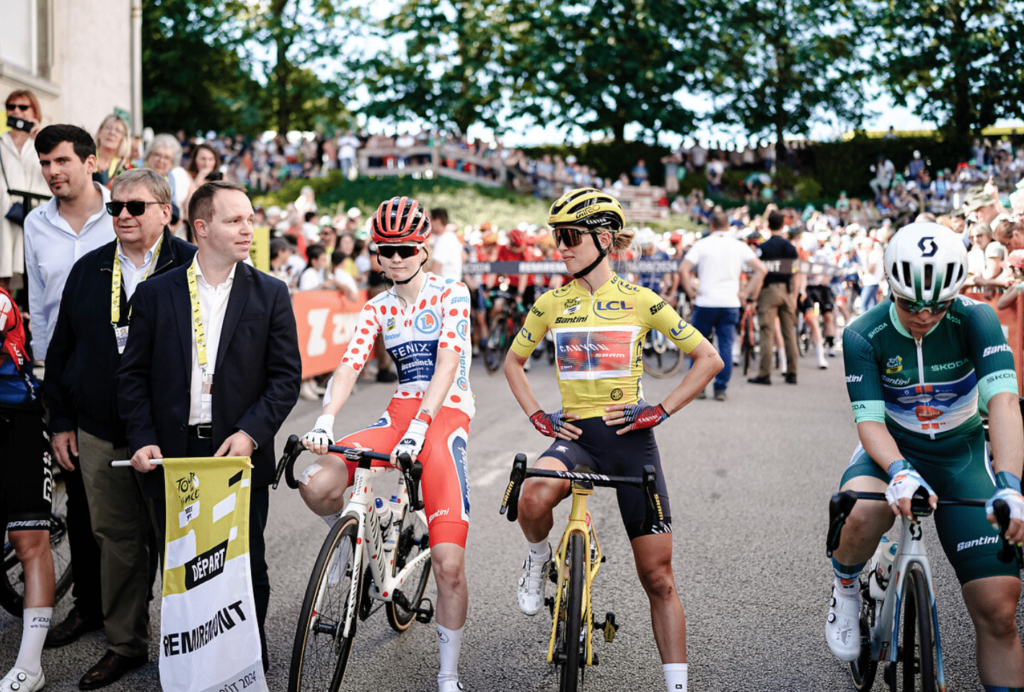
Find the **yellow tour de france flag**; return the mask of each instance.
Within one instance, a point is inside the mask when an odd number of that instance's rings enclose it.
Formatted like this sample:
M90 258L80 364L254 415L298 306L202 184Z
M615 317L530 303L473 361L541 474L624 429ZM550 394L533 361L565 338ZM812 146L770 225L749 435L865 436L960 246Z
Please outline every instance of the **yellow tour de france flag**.
M250 500L251 466L247 457L164 459L166 503L166 537L161 624L160 681L165 692L267 692L251 580L248 531Z

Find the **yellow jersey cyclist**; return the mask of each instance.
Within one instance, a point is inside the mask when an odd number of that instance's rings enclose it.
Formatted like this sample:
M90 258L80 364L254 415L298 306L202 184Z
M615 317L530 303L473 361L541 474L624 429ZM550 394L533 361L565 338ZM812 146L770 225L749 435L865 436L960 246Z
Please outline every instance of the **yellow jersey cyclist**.
M714 348L656 294L615 277L608 262L608 253L629 247L634 231L624 229L624 215L619 201L594 188L572 189L552 205L549 220L568 271L575 281L539 297L505 359L504 371L514 396L540 433L557 439L535 464L540 469L571 470L581 464L603 474L637 476L648 463L658 468L658 490L665 521L643 530L645 504L640 489L620 486L617 491L620 511L632 548L640 580L649 598L653 626L668 690L686 690L685 618L671 566L672 548L670 509L653 428L692 401L724 365ZM548 536L553 524L552 510L569 494L569 481L532 478L525 481L519 504L519 524L530 547L517 593L522 612L533 616L542 608L551 553ZM646 403L641 386L643 341L651 328L662 332L695 360L682 382L658 405ZM555 342L562 409L546 414L535 397L523 368L525 363L550 330Z
M846 328L843 337L846 377L860 442L841 480L843 490L884 492L889 503L857 502L833 558L835 578L826 627L828 646L840 660L854 661L860 652L858 576L896 516L911 517L910 502L917 489L925 489L934 508L939 496L991 497L985 512L972 508L940 506L933 515L941 544L957 575L963 598L975 628L979 676L987 692L1024 689L1024 655L1015 618L1022 587L1017 566L996 559L1000 546L993 528L992 502L1005 499L1012 513L1007 539L1015 544L1024 540L1024 504L1020 479L1024 462L1024 427L1020 413L1013 357L992 307L958 295L967 275L967 253L959 236L937 223L913 223L898 231L884 252L884 264L892 299L874 307ZM989 413L992 457L988 456L979 408Z

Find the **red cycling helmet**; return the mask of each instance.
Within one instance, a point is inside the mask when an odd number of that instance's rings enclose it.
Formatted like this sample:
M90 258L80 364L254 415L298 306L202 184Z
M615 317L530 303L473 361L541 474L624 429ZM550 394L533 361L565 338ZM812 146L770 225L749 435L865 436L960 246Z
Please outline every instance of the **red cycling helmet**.
M515 228L508 232L508 240L510 244L520 247L525 247L527 243L525 234L522 230Z
M371 222L372 238L377 244L400 243L424 243L430 234L430 221L422 205L413 199L404 196L393 198L382 203L372 217Z

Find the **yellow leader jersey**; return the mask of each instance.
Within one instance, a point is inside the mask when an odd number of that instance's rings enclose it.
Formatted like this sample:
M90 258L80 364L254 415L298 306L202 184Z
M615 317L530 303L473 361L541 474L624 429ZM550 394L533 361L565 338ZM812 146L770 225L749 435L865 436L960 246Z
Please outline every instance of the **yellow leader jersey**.
M560 289L542 294L528 315L524 326L513 343L512 350L521 357L528 357L550 330L553 334L562 404L564 412L579 414L583 419L603 416L607 405L636 403L642 396L641 376L643 372L642 354L645 335L654 328L670 339L685 353L689 353L704 340L701 334L684 320L653 291L628 283L614 275L592 295L575 280Z

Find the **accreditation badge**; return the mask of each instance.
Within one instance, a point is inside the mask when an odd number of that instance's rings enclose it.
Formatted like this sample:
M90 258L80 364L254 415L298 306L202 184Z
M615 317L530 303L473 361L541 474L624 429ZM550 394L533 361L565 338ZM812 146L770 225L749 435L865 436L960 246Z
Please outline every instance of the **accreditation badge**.
M119 354L123 354L126 346L129 330L129 326L114 326L114 330L116 339L117 347Z

